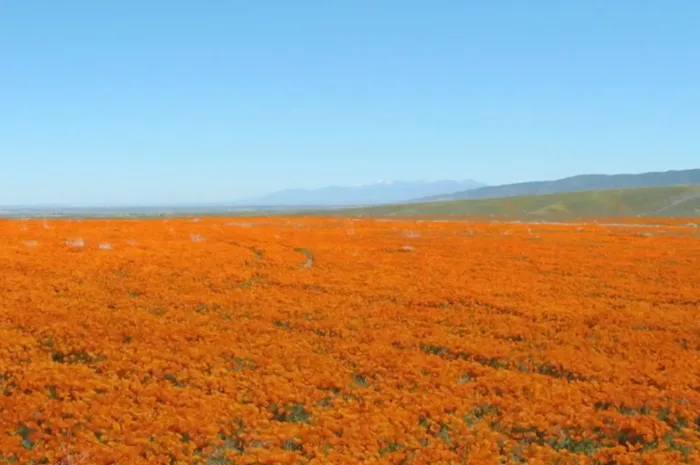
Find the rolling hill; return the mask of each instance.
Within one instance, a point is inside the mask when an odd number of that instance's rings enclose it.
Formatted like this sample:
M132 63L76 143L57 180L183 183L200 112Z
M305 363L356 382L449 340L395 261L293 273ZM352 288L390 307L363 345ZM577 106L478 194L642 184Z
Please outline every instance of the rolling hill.
M580 192L609 189L623 189L686 185L700 185L700 169L692 169L661 172L650 172L638 174L627 174L605 175L595 174L581 175L550 181L536 181L494 186L488 186L470 190L458 191L448 195L439 195L417 198L416 202L426 202L444 200L502 198L508 197L566 193L567 192Z
M515 218L552 219L590 217L630 217L634 216L663 217L700 217L700 185L656 187L649 188L605 190L497 198L493 199L476 199L413 203L317 211L313 214L344 216L503 216Z

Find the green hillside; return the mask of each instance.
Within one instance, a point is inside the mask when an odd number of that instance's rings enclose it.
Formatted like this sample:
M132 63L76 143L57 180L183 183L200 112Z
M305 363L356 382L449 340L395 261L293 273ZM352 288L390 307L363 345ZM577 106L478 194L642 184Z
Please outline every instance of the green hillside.
M595 174L580 175L551 181L536 181L493 186L488 186L446 195L426 197L415 200L432 202L437 201L475 199L491 199L518 196L525 196L568 193L573 192L583 192L606 189L635 189L653 187L664 187L688 185L700 185L700 169L690 169L688 170L676 170L661 172L651 172L636 174L599 175Z
M440 216L446 215L485 216L492 215L499 216L539 218L608 217L635 216L651 216L700 217L700 185L684 186L658 187L636 189L602 190L557 194L524 196L489 199L461 200L417 203L318 211L313 214L352 216Z

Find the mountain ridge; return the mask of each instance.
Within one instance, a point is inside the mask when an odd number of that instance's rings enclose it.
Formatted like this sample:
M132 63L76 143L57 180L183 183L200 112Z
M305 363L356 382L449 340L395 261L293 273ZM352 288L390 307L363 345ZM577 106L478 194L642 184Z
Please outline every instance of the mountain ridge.
M700 169L688 169L638 173L608 174L584 174L548 181L534 181L482 187L470 190L459 191L449 194L441 194L412 199L416 202L429 202L455 200L502 198L509 197L527 196L591 191L607 189L628 189L652 187L662 187L680 185L695 185L700 184Z
M331 185L312 189L295 188L276 191L262 196L242 200L234 203L238 206L243 204L264 206L269 205L307 205L330 206L371 205L407 202L418 197L449 194L458 190L465 191L485 186L484 184L470 179L460 181L450 180L424 181L392 181L382 180L367 184L352 186Z

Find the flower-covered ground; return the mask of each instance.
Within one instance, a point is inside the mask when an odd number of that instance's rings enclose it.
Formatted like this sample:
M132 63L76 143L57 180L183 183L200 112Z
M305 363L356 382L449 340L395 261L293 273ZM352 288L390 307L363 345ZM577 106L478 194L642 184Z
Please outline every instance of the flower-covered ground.
M275 218L233 219L0 221L0 463L37 464L503 464L700 464L700 230L671 220L660 226L585 224L516 224L484 222Z

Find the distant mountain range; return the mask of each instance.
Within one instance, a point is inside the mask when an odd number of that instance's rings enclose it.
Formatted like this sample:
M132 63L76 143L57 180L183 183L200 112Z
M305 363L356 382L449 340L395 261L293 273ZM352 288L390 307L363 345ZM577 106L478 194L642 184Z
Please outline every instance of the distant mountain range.
M281 206L316 206L320 207L373 205L406 202L421 197L450 194L459 191L466 191L484 186L484 184L471 180L458 181L448 180L438 181L378 181L374 183L358 186L330 186L313 189L291 189L278 191L261 197L246 199L235 204L242 205L266 206L270 205Z
M661 172L650 172L638 174L628 174L606 175L597 174L579 175L552 181L545 181L527 182L493 186L487 186L468 190L466 189L449 194L439 194L415 198L415 202L425 202L449 200L476 199L482 199L553 194L613 189L623 189L672 186L679 185L700 185L700 169L690 169Z
M368 207L385 205L411 209L411 205L442 201L491 199L540 196L550 194L562 194L604 190L617 191L629 189L700 185L700 169L633 174L602 175L596 174L580 175L552 181L541 181L492 186L486 186L473 180L455 181L451 180L431 181L381 181L359 186L330 186L313 189L291 189L278 191L261 197L226 203L193 205L114 206L90 207L48 205L38 206L0 206L0 217L64 217L170 216L218 214L266 213L296 210L317 210L351 207ZM681 202L684 208L697 208L690 204L687 195L679 195L668 202ZM696 190L688 193L693 203L699 197ZM639 191L634 194L643 197L651 195L651 191ZM665 192L654 191L655 198L667 196ZM444 211L450 211L451 207L445 204Z

